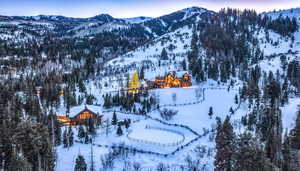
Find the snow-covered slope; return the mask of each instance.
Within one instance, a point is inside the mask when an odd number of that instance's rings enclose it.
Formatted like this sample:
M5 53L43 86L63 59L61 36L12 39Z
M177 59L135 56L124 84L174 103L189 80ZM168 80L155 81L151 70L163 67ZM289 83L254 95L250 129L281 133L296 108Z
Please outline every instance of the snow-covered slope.
M268 55L273 55L282 54L290 52L300 52L300 29L293 34L294 41L290 38L286 37L284 37L270 30L269 30L267 34L266 32L262 30L258 33L258 38L260 42L260 47L264 52L265 55L270 56ZM297 20L298 25L300 26L300 8L296 8L294 9L282 10L273 12L265 13L264 14L269 16L273 19L275 19L279 17L280 16L293 18L294 16ZM268 43L267 40L271 40Z
M78 37L79 37L91 35L106 32L110 32L116 30L120 30L127 29L131 26L129 24L125 23L121 23L111 22L107 23L97 22L87 22L89 23L84 23L80 25L69 31L67 32L73 32L76 34L73 36Z
M300 20L300 8L292 8L294 9L281 10L273 12L265 13L266 14L272 17L272 18L276 18L280 16L281 14L284 17L291 17L289 18L295 17L299 20L298 21Z
M192 32L192 28L186 26L173 32L164 35L128 53L110 61L106 65L109 69L122 70L126 68L131 68L132 72L140 69L144 65L151 66L156 69L151 72L157 72L149 75L162 75L168 71L177 70L181 70L181 63L186 57L189 50L190 52L190 47ZM171 61L172 65L164 66L164 63L168 63L170 61L163 61L161 64L161 69L158 69L162 51L164 48L167 51L169 60Z
M198 15L208 12L214 13L213 12L208 10L204 8L194 7L190 7L192 8L187 8L179 11L176 13L183 13L184 15L184 17L180 20L184 20L186 19L195 16L193 15Z
M160 36L166 33L171 32L175 30L183 27L186 25L192 25L196 23L202 16L215 14L214 13L214 12L203 8L194 7L188 8L187 8L173 13L156 18L147 21L142 23L143 26L149 28L149 30L155 34L159 36Z
M284 37L270 30L269 30L267 34L264 30L262 30L258 33L257 37L259 41L260 45L260 49L263 51L266 56L282 54L294 52L300 52L300 31L298 31L293 34L295 39L293 40L289 37Z
M122 18L122 20L124 20L130 23L134 24L135 23L139 23L147 21L152 19L154 18L148 17L140 16L142 17L125 18Z

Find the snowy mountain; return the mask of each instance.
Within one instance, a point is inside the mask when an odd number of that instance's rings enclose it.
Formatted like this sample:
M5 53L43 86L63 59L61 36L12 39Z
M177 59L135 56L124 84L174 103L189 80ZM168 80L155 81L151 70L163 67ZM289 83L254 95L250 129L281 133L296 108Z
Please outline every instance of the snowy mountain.
M119 23L122 23L122 20L127 22L127 30L131 30L131 32L142 31L141 34L150 34L155 37L160 36L168 32L173 31L177 29L186 25L191 25L204 16L207 15L213 14L214 13L203 8L192 7L166 15L157 18L141 17L132 18L126 19L113 19L111 16L107 15L102 16L101 18L108 18L110 19L103 23L109 23L113 27L111 28L118 27ZM99 19L99 17L93 17L90 19ZM88 32L93 33L93 31L88 30L85 32L90 33ZM143 27L138 30L137 30L136 27ZM96 30L101 30L101 28L100 28ZM146 32L147 33L142 33L142 32Z
M106 56L104 60L113 58L126 53L154 40L167 33L170 33L187 26L191 28L193 24L202 18L213 14L214 12L201 8L194 7L192 8L184 9L173 13L156 18L136 17L134 23L132 18L130 23L125 19L117 19L107 14L103 14L88 18L72 18L60 16L49 16L43 15L30 17L24 16L0 16L0 39L10 42L11 46L24 46L29 48L28 53L31 53L32 49L27 46L35 46L37 45L28 45L38 43L38 46L50 46L46 44L54 44L53 41L59 41L65 45L60 47L71 46L66 44L72 44L73 47L78 47L78 44L86 45L79 48L86 48L85 46L93 45L95 49L99 49L98 52L93 52L98 56ZM66 49L61 49L60 54L66 53ZM136 18L144 21L141 22L137 22ZM39 52L37 55L42 56L43 52ZM121 43L123 47L116 47ZM107 41L98 41L104 38Z
M53 33L62 35L68 33L68 35L83 36L87 36L93 34L101 33L104 31L111 31L119 29L128 29L132 28L135 29L130 32L140 31L145 32L143 34L161 35L185 25L191 24L201 17L199 16L208 13L212 13L212 12L202 8L193 7L193 8L186 9L167 15L158 18L140 17L124 19L120 19L114 18L107 14L103 14L99 15L89 18L73 18L61 16L48 16L44 15L34 16L0 16L0 22L2 27L12 26L17 29L24 32L28 29L39 34L35 28L31 28L35 25L41 27L41 30L46 30ZM144 28L138 30L136 25L142 26ZM1 30L5 31L5 27ZM105 29L109 27L112 29ZM10 32L12 30L7 30Z
M156 35L160 36L166 33L167 32L173 31L177 29L186 25L191 25L197 21L202 17L206 17L205 16L214 14L214 12L204 9L205 8L191 7L193 8L189 8L178 11L173 13L149 20L141 24L145 27L150 29L149 30Z

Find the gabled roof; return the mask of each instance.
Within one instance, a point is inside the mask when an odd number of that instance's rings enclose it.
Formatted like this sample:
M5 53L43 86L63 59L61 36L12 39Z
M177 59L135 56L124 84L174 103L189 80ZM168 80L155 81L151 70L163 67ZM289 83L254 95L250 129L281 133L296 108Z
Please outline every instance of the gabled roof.
M72 117L73 118L75 118L79 115L85 112L88 112L96 116L97 116L97 114L89 109L85 106L85 109L84 109L77 114ZM99 115L99 117L102 117L102 115Z
M93 114L95 115L97 114L86 107L84 108L86 109L84 109L74 116L75 117L79 115L80 114L85 113L83 112L88 112Z
M100 111L102 111L102 107L93 105L81 105L73 107L70 108L69 117L74 117L78 114L84 111L86 108L94 113L99 113L99 114L103 113ZM57 114L58 115L66 116L64 115L66 115L66 111L65 107L58 109Z

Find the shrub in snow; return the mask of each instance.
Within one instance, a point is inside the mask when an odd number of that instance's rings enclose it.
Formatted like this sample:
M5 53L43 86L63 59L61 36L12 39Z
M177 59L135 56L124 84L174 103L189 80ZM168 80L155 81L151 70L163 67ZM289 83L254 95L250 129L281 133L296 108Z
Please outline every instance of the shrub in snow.
M160 114L163 119L167 120L171 120L178 112L177 110L173 110L164 108L165 109L160 110Z
M141 169L141 164L137 162L134 162L133 165L133 170L136 171L140 171Z

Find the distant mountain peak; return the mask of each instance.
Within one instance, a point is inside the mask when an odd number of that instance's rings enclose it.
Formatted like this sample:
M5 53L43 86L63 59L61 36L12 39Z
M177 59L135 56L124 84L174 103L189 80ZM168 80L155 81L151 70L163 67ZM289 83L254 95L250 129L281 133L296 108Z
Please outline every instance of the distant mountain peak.
M101 15L97 15L91 18L92 19L99 20L105 22L111 22L115 20L111 15L107 14L99 14Z
M197 15L210 11L204 8L196 7L189 7L191 8L186 8L179 11L177 12L185 13L185 15L183 19L186 19L195 15Z
M202 11L204 10L209 11L207 9L199 7L194 6L187 8L180 10L181 11Z
M178 12L192 13L196 14L194 13L201 13L209 11L209 10L205 8L197 7L193 6L195 7L191 7L187 8L177 11Z

